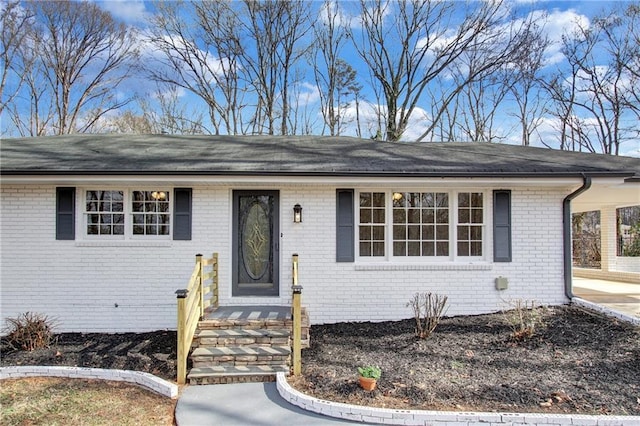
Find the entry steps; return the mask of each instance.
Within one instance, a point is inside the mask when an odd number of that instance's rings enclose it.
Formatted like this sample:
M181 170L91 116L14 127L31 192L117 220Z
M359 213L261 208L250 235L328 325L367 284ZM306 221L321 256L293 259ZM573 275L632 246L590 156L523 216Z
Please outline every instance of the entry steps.
M207 314L205 319L200 321L195 335L190 358L192 367L187 377L190 384L212 384L274 381L278 372L289 372L291 363L291 345L292 323L290 308L286 307L223 307ZM309 347L309 320L305 310L303 310L302 325L302 347Z

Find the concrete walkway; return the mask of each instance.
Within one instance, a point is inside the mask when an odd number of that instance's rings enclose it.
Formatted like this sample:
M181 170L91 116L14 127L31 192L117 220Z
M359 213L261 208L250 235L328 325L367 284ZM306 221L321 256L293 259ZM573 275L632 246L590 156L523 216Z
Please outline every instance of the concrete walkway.
M612 281L573 277L573 286L574 294L579 297L586 300L606 307L614 311L617 311L627 315L640 318L640 284L634 284Z
M354 422L323 416L304 410L285 401L278 392L275 383L241 383L235 384L191 386L187 387L179 399L176 407L175 418L178 426L243 426L308 425L353 425Z

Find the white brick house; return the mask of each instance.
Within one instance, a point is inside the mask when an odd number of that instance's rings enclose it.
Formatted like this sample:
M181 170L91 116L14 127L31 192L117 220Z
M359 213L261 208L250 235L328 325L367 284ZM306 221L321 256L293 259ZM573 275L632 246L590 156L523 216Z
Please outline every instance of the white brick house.
M486 313L504 309L512 299L533 299L542 304L564 304L570 293L570 252L567 259L567 226L563 223L573 198L632 188L620 203L640 203L640 160L492 144L385 143L346 138L87 135L1 140L1 320L27 311L43 313L58 319L60 331L138 331L176 328L176 289L184 287L190 275L196 253L219 253L220 305L288 305L291 299L291 255L299 254L303 304L308 307L312 323L400 319L412 316L405 303L417 292L436 292L449 296L449 315ZM302 206L302 223L293 223L294 205ZM496 289L498 276L508 279L507 289Z

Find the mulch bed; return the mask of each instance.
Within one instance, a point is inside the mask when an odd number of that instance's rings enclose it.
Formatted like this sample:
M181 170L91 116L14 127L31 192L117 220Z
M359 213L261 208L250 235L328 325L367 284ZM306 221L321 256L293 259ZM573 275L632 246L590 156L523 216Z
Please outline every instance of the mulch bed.
M175 331L157 331L145 333L120 333L116 334L98 333L65 333L57 334L54 338L54 342L49 348L35 350L30 352L26 351L16 350L8 345L5 339L0 339L0 366L15 365L37 365L70 366L132 370L146 372L171 381L176 381L176 357L177 337Z
M345 323L311 327L311 347L303 352L303 376L290 380L294 388L318 398L354 404L391 408L464 411L568 413L622 415L640 415L640 328L578 308L568 306L536 310L541 327L530 339L515 340L505 314L498 314L444 318L434 333L426 340L415 338L415 320L373 323ZM382 369L382 376L373 392L363 391L358 385L357 366L376 365Z
M624 415L640 415L640 328L578 308L565 306L538 310L541 327L533 337L520 341L512 338L512 331L504 314L444 318L433 334L424 341L414 336L415 320L372 323L345 323L311 326L311 348L303 350L303 376L289 379L295 388L319 398L348 403L393 408L477 411L541 412ZM175 380L176 332L159 331L147 333L104 334L100 333L59 333L50 348L27 352L11 348L0 339L0 365L59 365L136 370L148 372L168 380ZM370 364L380 366L383 372L376 391L366 392L358 387L356 367Z

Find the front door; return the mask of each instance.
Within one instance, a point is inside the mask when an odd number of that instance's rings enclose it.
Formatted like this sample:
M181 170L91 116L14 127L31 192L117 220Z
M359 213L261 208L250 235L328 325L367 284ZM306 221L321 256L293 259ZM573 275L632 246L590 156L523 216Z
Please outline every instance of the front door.
M279 191L246 191L233 191L233 259L232 263L233 271L232 296L279 296L278 270L279 248Z

